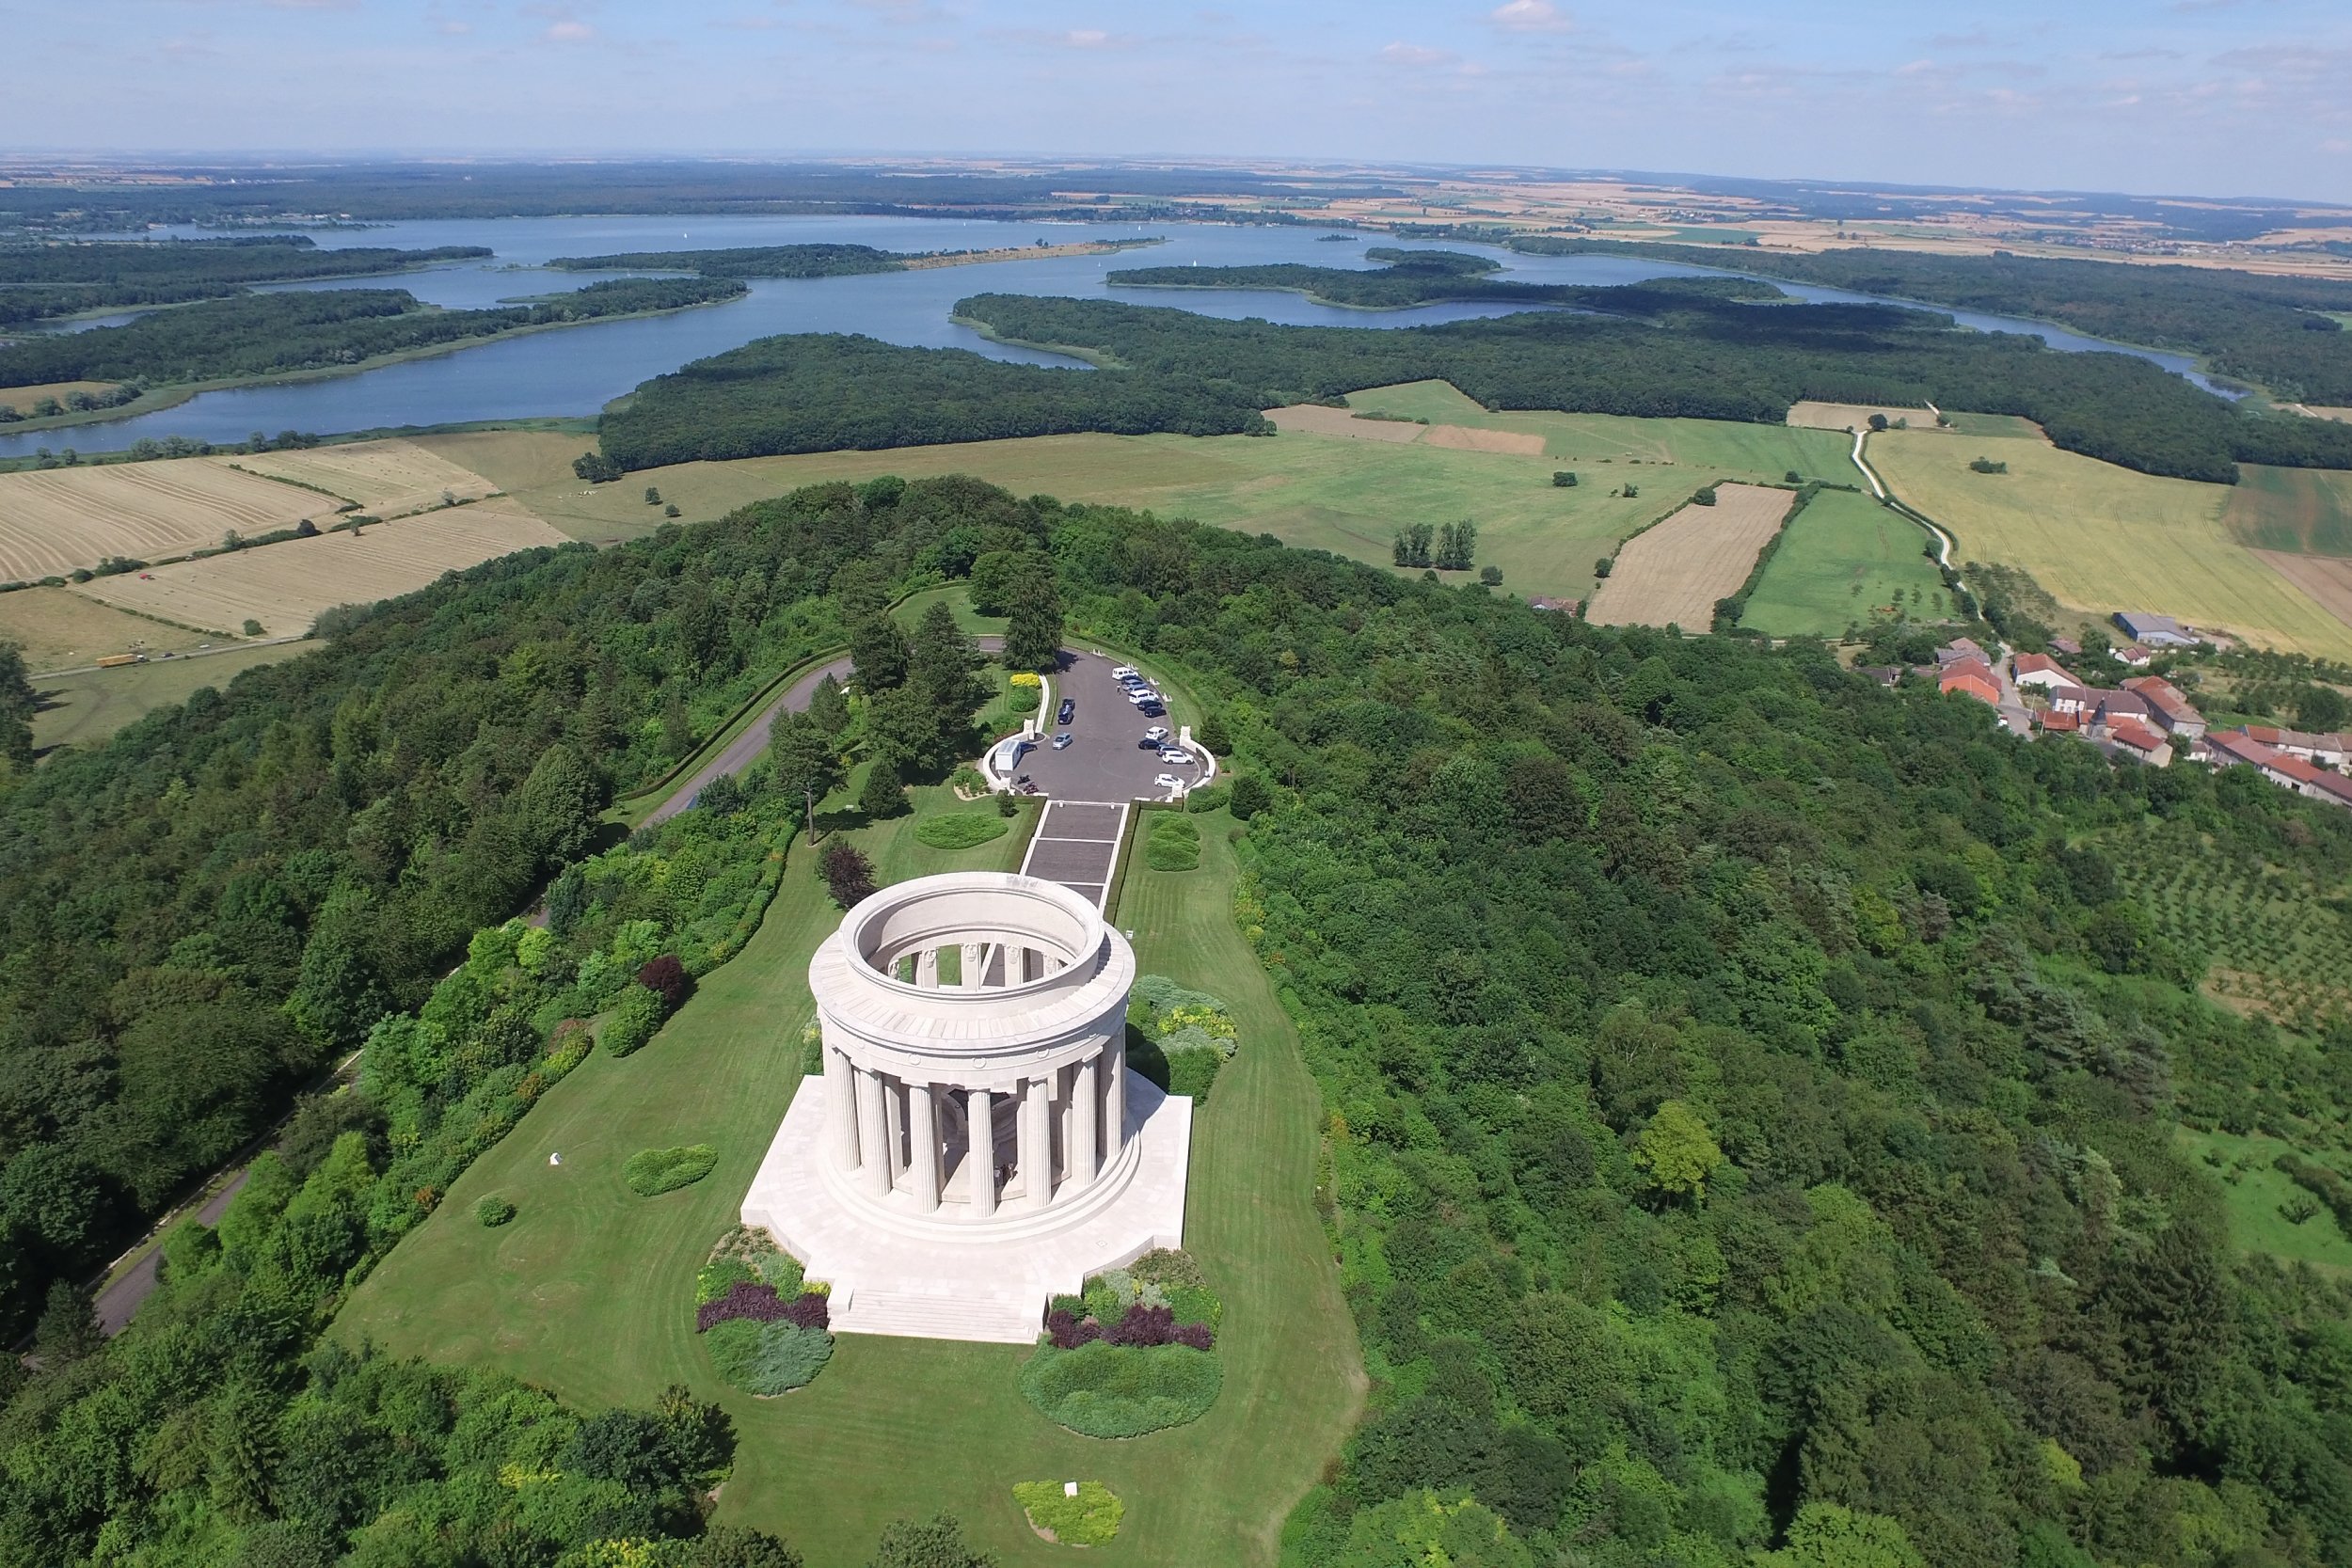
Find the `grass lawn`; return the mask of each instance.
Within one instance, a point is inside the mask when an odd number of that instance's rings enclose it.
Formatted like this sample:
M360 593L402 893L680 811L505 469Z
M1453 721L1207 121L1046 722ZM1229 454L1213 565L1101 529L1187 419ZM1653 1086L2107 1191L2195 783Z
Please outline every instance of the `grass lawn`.
M1899 594L1902 608L1915 619L1932 620L1949 612L1946 592L1932 562L1922 552L1928 538L1922 530L1867 496L1837 490L1822 490L1786 526L1782 541L1749 600L1741 624L1772 637L1840 636L1850 625L1868 622L1874 612L1893 609Z
M202 687L225 688L244 670L302 655L313 645L296 642L238 648L202 657L159 661L34 682L36 694L42 705L33 718L33 740L38 749L68 744L92 746L159 707L183 703L192 692Z
M456 1182L435 1217L398 1246L354 1295L334 1331L446 1362L499 1367L587 1405L652 1399L665 1384L682 1381L735 1416L740 1447L718 1517L776 1530L796 1544L814 1568L857 1568L888 1518L949 1510L1007 1565L1060 1561L1066 1552L1031 1534L1009 1489L1038 1477L1101 1479L1128 1502L1118 1541L1098 1550L1104 1564L1274 1562L1280 1521L1342 1442L1359 1405L1361 1376L1352 1328L1310 1196L1320 1105L1290 1026L1229 915L1236 863L1216 816L1199 872L1131 874L1118 918L1134 930L1143 967L1215 990L1232 1003L1247 1041L1196 1125L1187 1237L1226 1303L1226 1390L1201 1422L1128 1443L1089 1441L1046 1422L1019 1394L1014 1374L1026 1351L1007 1347L842 1336L828 1370L808 1388L767 1402L724 1387L693 1337L689 1305L694 1270L735 1212L802 1073L807 956L838 921L800 848L760 932L644 1050L621 1062L596 1055L544 1097L519 1127ZM930 850L913 840L913 816L850 832L887 882L946 868L1012 868L1025 832L961 851ZM721 1149L719 1169L702 1183L648 1201L628 1192L620 1166L638 1148L708 1141ZM472 1220L472 1201L492 1193L516 1201L519 1217L493 1231ZM922 790L917 812L955 808L944 790Z
M219 635L179 626L124 611L65 588L35 587L0 594L0 640L16 643L23 650L28 670L35 672L84 667L104 656L140 649L190 651L204 643L220 644Z
M2260 645L2352 659L2352 629L2259 559L2243 544L2248 509L2284 504L2295 498L2259 499L2267 492L2150 476L2054 448L2038 439L1955 437L1944 432L1887 432L1870 437L1868 456L1896 495L1958 534L1960 559L2013 564L2025 569L2063 604L2100 615L2129 609L2173 614L2201 626L2231 631ZM1977 474L1967 465L1980 454L2009 465L2004 474Z
M497 481L537 515L576 537L600 543L642 535L663 519L641 499L649 483L695 521L816 482L971 473L1019 493L1134 507L1249 531L1388 565L1394 533L1408 523L1470 517L1480 525L1479 563L1502 567L1507 592L1581 597L1592 592L1592 562L1715 479L1780 479L1787 470L1831 478L1848 472L1843 436L1774 425L1540 413L1490 415L1443 382L1358 393L1355 405L1430 418L1433 421L1541 434L1545 456L1496 453L1291 433L1278 438L1078 436L677 465L595 487L572 478L568 462L582 447L574 436L507 432L424 437L419 443ZM1553 470L1573 466L1583 480L1574 490L1550 485ZM1640 489L1633 499L1609 494L1629 480Z
M910 632L918 625L933 602L945 602L949 606L959 628L969 636L1002 635L1009 624L1005 617L982 615L970 604L968 584L960 582L909 595L893 611L893 618Z
M2243 1250L2268 1254L2289 1263L2302 1262L2330 1273L2352 1272L2352 1246L2326 1207L2298 1226L2279 1211L2289 1199L2310 1195L2273 1167L2279 1154L2293 1151L2312 1158L2308 1152L2264 1134L2238 1136L2219 1132L2205 1133L2184 1130L2179 1136L2203 1167L2220 1184L2229 1216L2233 1242Z

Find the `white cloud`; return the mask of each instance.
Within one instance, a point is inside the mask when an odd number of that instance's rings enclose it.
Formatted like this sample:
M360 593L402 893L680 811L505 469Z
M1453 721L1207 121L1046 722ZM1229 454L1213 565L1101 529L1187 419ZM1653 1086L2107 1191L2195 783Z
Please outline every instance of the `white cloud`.
M1070 46L1077 48L1102 48L1111 41L1110 35L1105 31L1099 29L1076 29L1066 34L1066 41Z
M546 31L544 36L548 41L563 42L585 41L596 36L594 27L583 22L566 20L554 23Z
M1454 57L1446 51L1428 47L1391 41L1380 51L1381 57L1395 64L1420 68L1441 66L1451 62Z
M1507 0L1491 12L1489 20L1505 30L1522 32L1565 32L1573 30L1574 22L1549 0Z

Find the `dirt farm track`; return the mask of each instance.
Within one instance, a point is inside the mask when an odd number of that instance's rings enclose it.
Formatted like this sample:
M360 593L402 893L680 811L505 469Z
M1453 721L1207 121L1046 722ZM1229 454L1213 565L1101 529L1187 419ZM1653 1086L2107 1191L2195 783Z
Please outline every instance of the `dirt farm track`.
M1689 504L1629 541L1617 554L1613 572L1599 588L1587 613L1590 621L1611 625L1680 626L1687 630L1704 631L1711 625L1715 602L1737 592L1754 567L1758 552L1779 529L1793 499L1791 492L1763 486L1725 483L1716 486L1716 505Z

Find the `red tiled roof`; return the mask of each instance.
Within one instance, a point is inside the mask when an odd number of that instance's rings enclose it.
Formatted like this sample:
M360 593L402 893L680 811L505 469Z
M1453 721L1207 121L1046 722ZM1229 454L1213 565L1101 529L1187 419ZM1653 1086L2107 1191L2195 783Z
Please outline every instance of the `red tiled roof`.
M2164 738L2137 720L2127 718L2115 722L2110 728L2110 739L2138 751L2152 752L2167 744Z
M2210 750L2236 762L2261 767L2269 764L2279 753L2244 731L2208 732L2205 739Z
M1943 673L1939 682L1939 689L1946 693L1959 691L1989 705L1998 705L1999 689L1987 672L1980 673L1964 665L1956 665Z

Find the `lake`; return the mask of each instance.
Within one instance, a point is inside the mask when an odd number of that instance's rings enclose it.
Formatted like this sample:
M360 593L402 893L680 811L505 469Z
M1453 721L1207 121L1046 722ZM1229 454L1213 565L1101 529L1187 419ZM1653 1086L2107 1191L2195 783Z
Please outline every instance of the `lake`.
M1165 243L1119 253L831 278L755 280L746 298L660 317L600 323L543 332L345 376L209 392L152 415L0 437L0 456L25 455L41 447L118 450L139 438L179 436L223 444L290 429L320 434L540 416L588 416L646 379L762 337L783 333L853 332L906 345L964 348L1000 360L1085 368L1062 356L995 344L948 319L955 300L983 292L1118 298L1234 319L1385 328L1499 316L1521 308L1501 302L1443 304L1375 313L1318 305L1295 295L1263 292L1121 290L1105 285L1106 273L1143 265L1242 265L1286 261L1363 267L1362 250L1378 245L1475 250L1503 262L1502 277L1532 282L1619 284L1703 269L1610 256L1534 257L1455 242L1422 245L1372 234L1337 242L1316 228L1173 223L1140 228L867 216L622 216L419 221L311 234L320 247L487 245L492 259L373 279L320 280L283 288L395 287L439 307L479 309L516 297L563 292L607 276L548 270L543 263L559 256L787 244L858 244L904 252L994 248L1156 235ZM2116 346L2021 319L1950 311L1972 328L2031 333L2062 351L2112 349ZM1809 300L1867 300L1870 296L1782 282L1789 294ZM2125 349L2185 374L2190 362L2181 356ZM195 238L194 229L157 231Z

